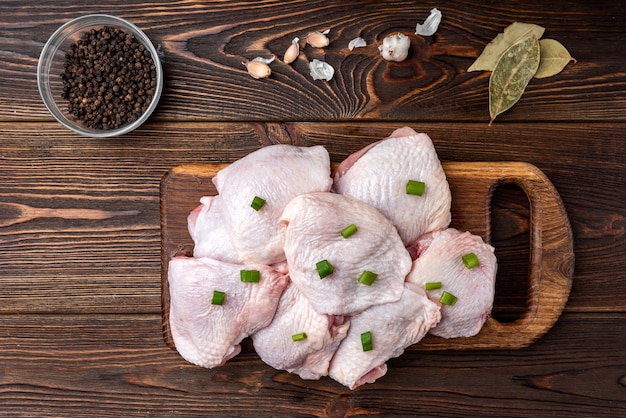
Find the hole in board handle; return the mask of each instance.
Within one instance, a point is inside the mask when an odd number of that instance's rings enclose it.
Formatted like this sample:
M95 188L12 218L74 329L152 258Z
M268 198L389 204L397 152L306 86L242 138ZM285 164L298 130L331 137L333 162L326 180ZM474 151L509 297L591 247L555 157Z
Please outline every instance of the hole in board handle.
M501 184L494 191L491 201L491 245L495 247L495 252L498 262L494 306L492 310L492 317L502 323L509 323L521 318L525 311L528 297L528 278L530 249L530 227L531 221L529 200L525 192L518 186L514 184Z

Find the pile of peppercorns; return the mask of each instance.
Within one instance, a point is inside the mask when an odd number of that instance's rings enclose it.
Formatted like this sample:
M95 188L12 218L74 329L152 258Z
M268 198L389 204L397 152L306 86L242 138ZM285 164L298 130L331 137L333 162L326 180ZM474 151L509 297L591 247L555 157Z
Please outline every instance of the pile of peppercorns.
M92 29L85 33L78 41L71 45L66 55L65 72L61 75L64 87L62 97L68 101L68 111L90 128L105 130L115 129L135 121L146 111L154 96L156 85L156 67L149 50L132 36L118 28L106 26L99 29Z

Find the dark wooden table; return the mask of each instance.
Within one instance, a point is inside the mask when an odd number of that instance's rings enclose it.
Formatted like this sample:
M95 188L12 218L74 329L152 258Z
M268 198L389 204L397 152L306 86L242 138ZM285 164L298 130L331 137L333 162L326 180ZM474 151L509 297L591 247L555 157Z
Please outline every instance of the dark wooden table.
M0 399L1 416L333 416L377 415L394 416L626 416L626 48L626 9L621 1L437 2L398 1L380 2L185 1L153 3L134 1L81 2L21 0L0 2ZM161 177L173 166L188 163L229 163L264 145L280 142L326 145L334 162L405 124L432 136L442 161L524 161L538 166L551 180L563 199L574 232L575 268L571 293L562 316L547 334L528 348L515 350L425 351L413 348L389 362L390 372L376 383L350 391L328 378L308 382L263 364L246 341L243 352L222 368L208 370L192 366L165 345L161 330L159 189ZM64 22L87 13L110 13L130 20L144 30L161 50L167 84L154 117L137 131L116 139L90 139L75 135L53 120L41 101L35 80L38 57L47 38ZM487 43L514 20L545 26L545 37L560 40L577 60L556 77L532 81L520 102L488 127L488 72L465 72ZM511 322L524 311L527 289L529 208L524 195L515 187L502 187L493 198L493 241L501 260L494 318ZM276 62L270 80L253 80L245 71L242 60L274 54L280 58L294 36L330 28L331 45L323 51L306 50L292 66ZM394 65L381 61L374 45L393 30L411 33L433 6L444 12L441 27L432 38L415 37L408 61ZM306 59L323 58L338 69L332 82L310 80ZM371 46L350 54L348 41L362 35ZM29 217L29 208L47 210Z

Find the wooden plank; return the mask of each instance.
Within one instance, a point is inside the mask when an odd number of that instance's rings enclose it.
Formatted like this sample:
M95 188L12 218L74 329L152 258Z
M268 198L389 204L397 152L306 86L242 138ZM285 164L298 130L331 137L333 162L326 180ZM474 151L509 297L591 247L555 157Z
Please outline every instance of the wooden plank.
M151 3L139 0L118 0L95 4L75 4L59 0L44 2L27 0L1 7L0 28L0 90L8 100L0 100L0 119L7 121L51 120L37 92L36 69L39 54L48 37L67 20L89 13L109 13L128 19L142 28L162 52L166 76L165 94L154 117L163 120L335 121L356 118L364 120L478 121L488 123L488 72L465 72L488 42L513 21L522 21L546 27L546 36L561 41L578 61L556 77L532 81L520 102L510 111L500 116L498 123L509 121L626 121L626 76L623 70L622 35L626 30L624 10L618 2L606 0L573 4L567 1L484 4L443 1L436 6L443 12L442 24L434 37L413 36L416 23L426 18L432 5L403 0L390 2L362 1L355 5L341 2L311 1L305 4L267 1L176 3L156 9ZM275 61L271 79L255 80L246 73L241 61L259 56L281 58L295 35L303 38L309 31L330 29L331 44L322 51L303 46L301 56L291 66ZM402 31L412 36L411 56L403 63L388 63L380 58L377 47L385 36L394 31ZM336 68L336 75L330 82L312 81L307 62L315 58L325 60ZM362 35L368 43L368 47L349 52L348 41Z
M198 125L194 134L173 124L160 125L175 141L166 143L160 130L118 140L91 140L75 136L52 124L25 124L2 124L0 181L0 225L0 239L2 250L0 254L1 312L81 312L95 309L101 312L158 312L160 308L159 180L170 167L187 158L229 160L258 148L253 129L249 125L233 124L203 128ZM38 216L27 217L27 211L39 211Z
M534 345L526 349L510 351L409 351L390 361L388 374L375 383L351 391L328 378L307 382L294 375L275 370L261 362L247 340L241 353L222 367L210 370L190 365L162 343L159 315L0 315L0 401L3 415L15 417L50 416L208 416L212 415L250 417L262 415L280 416L345 417L359 414L395 416L404 415L474 417L477 410L488 416L539 417L614 417L626 414L623 395L626 335L626 316L622 314L581 314L565 313L553 329Z
M501 323L492 317L488 318L480 333L476 337L451 339L429 338L417 346L427 349L453 348L460 349L510 349L528 346L549 330L558 319L569 297L574 264L573 242L571 228L560 197L546 176L535 167L526 163L495 162L487 163L449 162L443 164L452 195L452 227L479 235L487 242L491 242L491 203L493 192L500 184L517 184L524 190L529 199L532 215L530 225L531 236L529 252L531 256L527 278L528 288L525 313L518 320L508 323ZM169 325L170 299L168 281L168 263L176 255L192 256L193 242L188 233L187 216L197 205L202 196L217 194L211 180L225 165L213 165L184 165L173 168L163 180L161 187L162 275L162 310L164 339L169 346L174 347Z
M364 145L389 135L401 123L305 123L279 124L150 122L143 129L123 138L100 140L77 137L55 123L0 123L0 202L24 204L34 208L63 209L84 209L107 212L139 211L137 215L113 216L103 220L40 218L0 228L0 312L102 312L160 313L160 257L159 186L162 176L173 167L182 164L231 162L264 145L280 142L308 145L325 145L336 163ZM429 133L442 161L524 161L539 167L555 186L563 201L573 228L576 262L572 292L565 311L626 311L626 282L617 279L626 269L626 233L623 226L626 215L626 196L621 192L626 180L626 162L623 151L625 135L621 124L596 125L590 130L586 124L565 123L545 125L536 130L524 124L448 124L411 123L414 129ZM502 320L513 320L523 312L526 288L517 286L524 279L528 261L528 201L520 191L508 189L502 193L496 192L498 246L510 263L500 268L513 278L500 293L507 297L497 304ZM0 221L16 220L15 212L0 212Z

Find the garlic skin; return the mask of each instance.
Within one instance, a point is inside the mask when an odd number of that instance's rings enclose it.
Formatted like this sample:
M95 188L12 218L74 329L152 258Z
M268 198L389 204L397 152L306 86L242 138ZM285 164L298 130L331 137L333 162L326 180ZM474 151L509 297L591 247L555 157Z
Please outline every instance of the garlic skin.
M256 57L256 58L250 61L242 63L245 65L248 72L253 78L257 79L268 78L271 74L271 69L269 66L270 63L274 61L274 57L268 59L260 57Z
M289 47L286 51L283 58L284 63L289 64L293 62L298 57L300 48L299 45L299 38L295 37L292 41L291 45Z
M330 81L334 74L334 68L329 64L319 60L315 59L309 63L310 70L310 74L313 80L325 80Z
M436 8L431 9L430 14L426 19L423 24L417 24L415 34L423 36L432 36L437 30L442 19L442 13Z
M355 48L364 47L367 45L365 40L363 38L359 37L358 37L351 40L348 45L349 50L351 51Z
M329 38L326 36L331 30L327 30L323 32L310 32L306 37L306 42L310 45L316 48L322 48L328 46L330 42Z
M407 58L409 49L411 43L409 37L401 33L398 33L385 37L382 44L379 48L380 53L385 60L399 62L403 61Z

